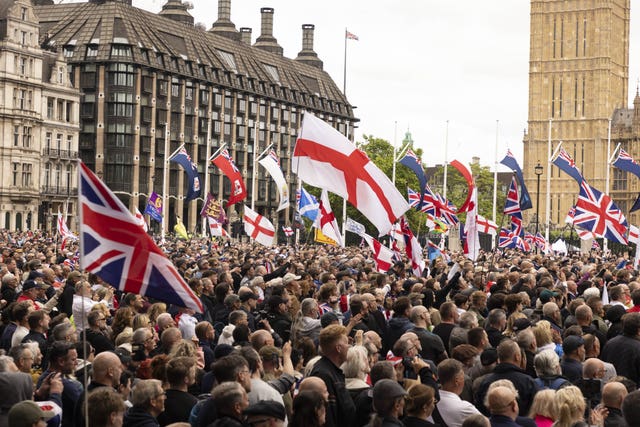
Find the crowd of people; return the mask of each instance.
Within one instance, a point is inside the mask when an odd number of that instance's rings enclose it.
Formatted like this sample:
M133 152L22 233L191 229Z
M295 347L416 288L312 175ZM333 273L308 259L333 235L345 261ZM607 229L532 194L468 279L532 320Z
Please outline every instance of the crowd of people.
M596 253L561 256L512 252L482 254L476 263L448 251L431 261L420 277L414 276L409 262L398 261L387 273L379 273L368 248L317 246L268 248L244 243L168 240L162 247L205 308L202 313L115 289L95 275L81 271L73 243L62 252L55 239L41 234L0 232L0 350L0 427L87 427L350 426L531 427L640 427L640 288L638 272L627 267L624 259Z

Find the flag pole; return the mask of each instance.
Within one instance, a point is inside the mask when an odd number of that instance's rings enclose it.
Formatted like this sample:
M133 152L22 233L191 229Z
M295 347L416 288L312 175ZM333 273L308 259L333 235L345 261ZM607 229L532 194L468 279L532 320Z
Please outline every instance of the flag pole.
M448 152L448 146L449 124L449 120L446 120L446 124L445 145L444 168L443 186L442 193L445 200L447 199L447 174Z
M209 194L210 177L209 174L209 158L211 154L211 109L209 108L207 115L206 157L205 165L204 172L205 170L204 195L205 205ZM206 216L202 218L202 235L206 237L207 220Z
M295 242L296 248L299 244L300 231L298 226L296 226L295 229ZM300 194L301 197L301 181L299 177L298 176L297 183L297 194ZM298 203L296 203L296 205L294 209L294 223L295 221L295 211L298 210ZM301 221L303 221L301 214L300 216L298 211L298 213ZM303 227L304 226L304 222L302 222Z
M347 29L345 26L344 39L344 51L343 74L343 94L346 99L346 87L347 65ZM342 239L346 246L346 221L347 199L343 197L342 222ZM347 125L347 135L348 133L348 123Z
M226 148L227 144L223 142L222 144L215 153L210 156L209 157L207 161L210 162L216 157L219 155L221 151L222 151Z
M497 205L497 192L498 160L498 152L499 130L499 120L496 120L496 141L495 145L494 168L493 203L492 217L492 221L496 223Z
M161 230L161 241L164 245L166 231L168 227L168 220L167 216L168 210L168 169L169 159L168 154L170 147L169 142L170 144L169 138L170 132L167 125L165 125L164 146L163 178L163 193L162 198L163 202L162 211L162 216L163 218Z
M607 149L606 162L606 177L605 192L608 196L609 192L610 182L610 164L611 160L609 158L611 155L611 149L610 151L611 143L611 129L612 121L610 118L608 122ZM606 253L608 250L608 239L603 237L603 253Z
M550 211L550 194L552 158L552 151L551 153L552 145L551 137L552 133L552 118L550 118L548 128L548 148L547 146L548 155L546 185L545 218L545 240L549 242Z
M396 177L396 171L397 143L397 121L395 121L394 124L394 131L393 150L393 154L392 175L392 182L395 187Z

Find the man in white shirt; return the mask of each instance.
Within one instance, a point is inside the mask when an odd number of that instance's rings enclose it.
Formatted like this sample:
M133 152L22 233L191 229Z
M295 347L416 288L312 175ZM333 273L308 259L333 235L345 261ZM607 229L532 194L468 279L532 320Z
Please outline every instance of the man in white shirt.
M113 292L110 288L105 295L104 299L101 301L94 301L92 298L92 288L90 283L84 280L77 283L75 289L76 293L73 297L72 311L75 325L77 331L81 331L85 329L88 324L87 317L93 306L100 303L105 304L108 308L109 302L113 297Z
M463 422L468 416L480 413L474 405L466 401L462 400L459 396L463 390L465 379L462 363L454 359L446 359L439 364L437 369L438 377L441 383L440 396L440 400L436 406L437 411L444 422L449 427L461 427ZM432 415L436 423L438 422L437 417Z

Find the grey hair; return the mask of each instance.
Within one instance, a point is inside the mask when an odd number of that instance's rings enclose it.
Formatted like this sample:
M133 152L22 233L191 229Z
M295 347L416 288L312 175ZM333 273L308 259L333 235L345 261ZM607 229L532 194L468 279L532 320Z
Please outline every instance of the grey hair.
M341 368L346 378L359 378L364 379L365 370L368 362L368 352L365 346L354 346L349 348L346 362L342 364Z
M9 368L14 362L13 358L9 356L5 355L1 355L0 358L0 372L6 372Z
M505 311L499 308L497 308L490 311L486 320L488 325L493 326L493 325L497 325L502 319L506 319L506 315Z
M302 302L300 308L300 310L303 316L307 316L312 313L311 312L313 308L317 305L317 301L313 298L304 298Z
M550 349L542 351L535 356L534 361L534 368L538 377L551 376L558 375L560 372L560 363L559 358L555 351Z
M161 381L156 379L149 379L147 380L138 380L132 390L131 403L135 406L146 408L148 408L152 399L158 396L158 394L163 392Z

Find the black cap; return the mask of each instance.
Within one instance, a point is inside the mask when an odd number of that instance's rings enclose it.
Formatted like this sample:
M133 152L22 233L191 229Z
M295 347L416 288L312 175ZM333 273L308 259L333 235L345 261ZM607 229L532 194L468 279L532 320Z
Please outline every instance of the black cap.
M23 283L22 290L25 291L29 290L31 289L38 288L41 286L33 280L27 280Z
M322 315L320 321L321 319L321 324L322 328L324 328L330 325L334 322L339 320L338 316L334 313L333 312L329 312Z
M249 300L250 299L258 300L260 298L255 293L251 292L245 292L240 295L240 300L241 302L245 302Z
M275 418L284 422L286 415L284 406L280 403L272 400L263 400L249 406L244 410L244 415L261 415Z

